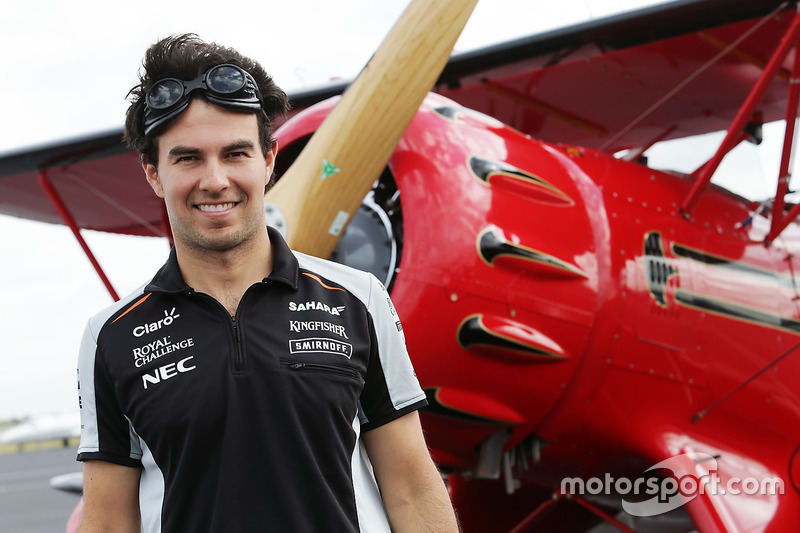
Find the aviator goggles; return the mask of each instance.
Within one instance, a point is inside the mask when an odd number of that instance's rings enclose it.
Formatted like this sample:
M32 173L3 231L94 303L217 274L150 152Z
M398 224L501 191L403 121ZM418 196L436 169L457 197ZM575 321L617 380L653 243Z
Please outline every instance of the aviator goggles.
M221 64L211 68L194 80L186 81L173 78L167 78L157 81L146 94L144 116L145 135L149 136L155 128L178 115L187 108L191 100L190 93L196 89L204 89L209 101L223 107L254 110L262 108L263 98L252 76L242 68L231 64Z

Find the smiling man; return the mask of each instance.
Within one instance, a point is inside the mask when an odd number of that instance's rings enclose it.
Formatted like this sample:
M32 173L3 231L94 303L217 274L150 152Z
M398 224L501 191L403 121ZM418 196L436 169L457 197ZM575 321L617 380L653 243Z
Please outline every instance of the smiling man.
M132 90L125 132L127 143L140 153L147 181L166 205L175 245L166 264L142 288L90 319L79 357L82 434L78 457L84 464L84 513L79 531L213 532L286 531L457 531L457 524L444 484L428 454L416 411L425 405L385 288L369 274L291 251L277 232L265 226L262 198L272 176L277 147L272 137L273 121L288 108L287 98L258 64L230 49L203 42L190 34L160 40L147 51L139 85Z

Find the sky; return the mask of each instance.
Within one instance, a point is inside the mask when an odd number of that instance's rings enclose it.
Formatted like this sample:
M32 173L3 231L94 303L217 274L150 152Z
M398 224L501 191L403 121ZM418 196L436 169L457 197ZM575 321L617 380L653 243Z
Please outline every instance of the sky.
M353 79L406 6L409 0L308 0L244 2L231 12L223 10L224 3L196 0L190 3L143 0L130 4L102 0L35 0L4 3L0 26L0 49L5 50L0 87L0 154L85 135L120 129L127 104L124 96L134 83L144 50L159 38L175 33L194 32L204 39L229 45L260 61L286 91L318 86L334 79ZM87 318L113 301L67 227L45 224L0 215L0 419L77 409L75 369L78 347ZM561 0L556 4L537 0L480 0L455 50L466 51L547 30L658 3L664 0ZM82 232L120 296L129 293L150 277L167 256L167 245L164 239L118 236L87 231ZM758 154L742 165L769 166Z

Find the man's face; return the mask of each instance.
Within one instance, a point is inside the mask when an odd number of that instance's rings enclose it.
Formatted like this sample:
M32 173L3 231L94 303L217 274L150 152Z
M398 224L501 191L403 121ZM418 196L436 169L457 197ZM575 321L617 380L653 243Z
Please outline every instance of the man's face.
M277 147L273 147L265 159L260 146L257 120L254 114L232 112L195 98L186 110L158 137L158 168L150 164L143 164L148 181L158 196L164 198L176 243L198 251L227 251L264 237L266 224L263 213L263 197L266 184L272 173Z

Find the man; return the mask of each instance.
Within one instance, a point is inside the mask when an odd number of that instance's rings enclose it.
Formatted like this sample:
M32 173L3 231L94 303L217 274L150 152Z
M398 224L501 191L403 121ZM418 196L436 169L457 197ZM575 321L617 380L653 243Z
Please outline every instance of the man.
M215 532L284 531L457 531L447 492L425 446L416 410L425 405L386 291L372 275L290 251L278 233L265 226L262 199L273 170L277 147L271 136L273 120L288 108L287 97L256 63L230 49L204 43L191 34L162 39L147 51L139 85L132 90L125 131L126 141L140 153L147 181L166 204L175 244L167 262L146 285L90 320L82 344L78 368L83 430L78 457L84 464L84 512L80 531Z

